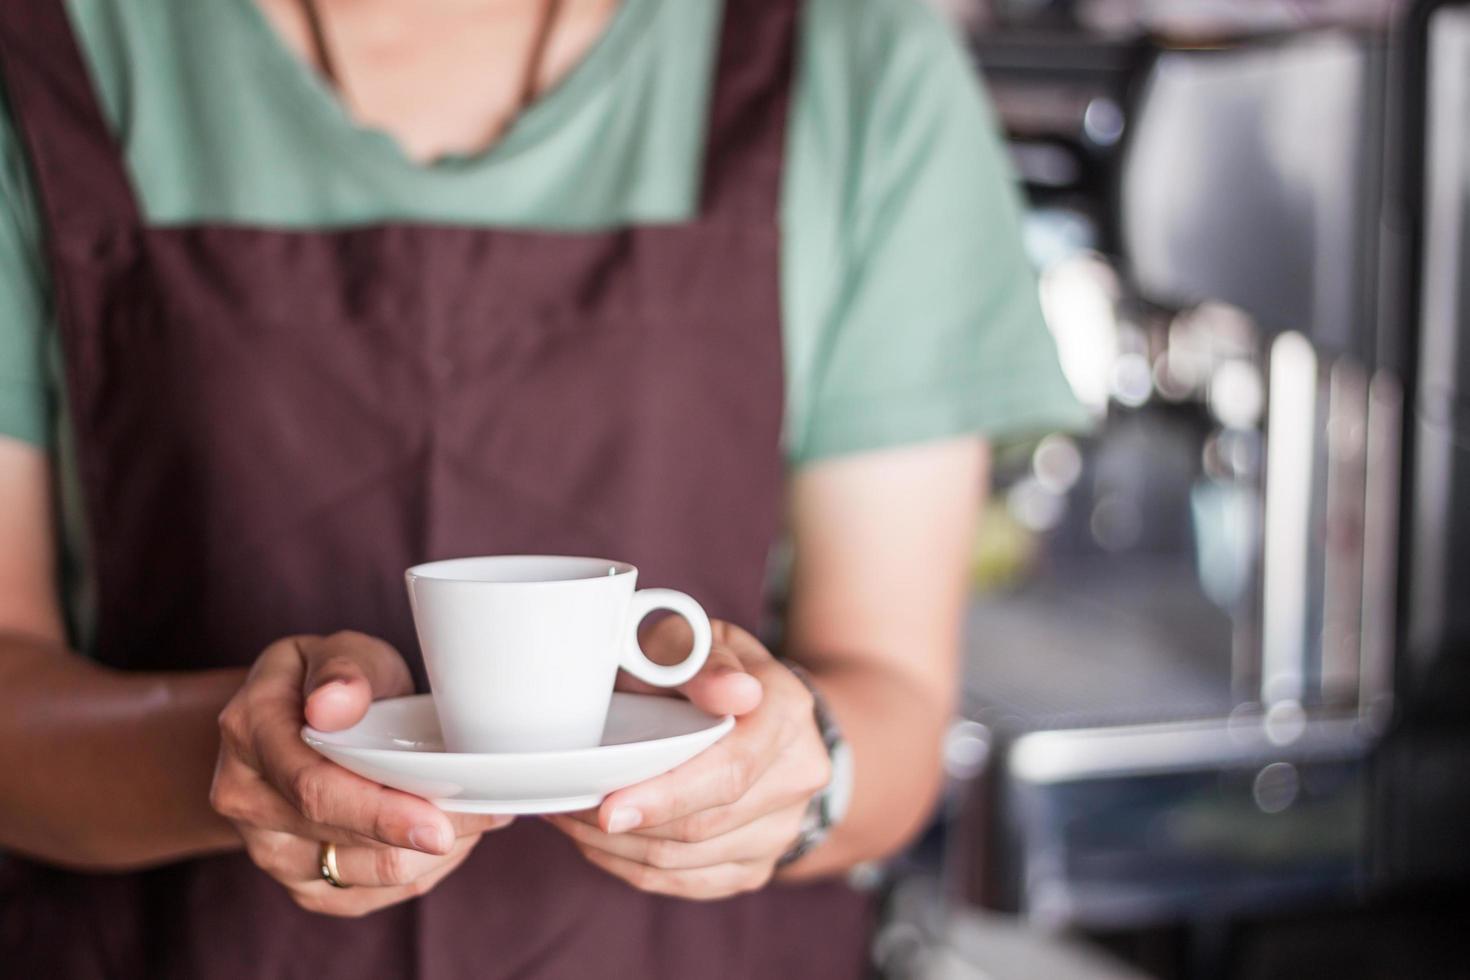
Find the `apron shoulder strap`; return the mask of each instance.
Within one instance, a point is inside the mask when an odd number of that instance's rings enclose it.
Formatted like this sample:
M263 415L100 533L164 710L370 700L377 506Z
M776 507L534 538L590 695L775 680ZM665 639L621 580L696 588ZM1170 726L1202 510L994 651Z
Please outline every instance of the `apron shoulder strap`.
M13 123L28 157L42 212L51 235L138 224L139 213L118 143L104 117L65 8L65 0L0 0L0 71Z
M725 0L720 49L709 113L701 212L705 219L744 221L775 219L779 209L800 0Z

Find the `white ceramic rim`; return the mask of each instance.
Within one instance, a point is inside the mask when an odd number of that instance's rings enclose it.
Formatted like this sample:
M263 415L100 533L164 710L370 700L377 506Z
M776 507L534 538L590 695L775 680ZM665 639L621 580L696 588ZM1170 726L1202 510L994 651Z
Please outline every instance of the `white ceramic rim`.
M563 586L635 575L638 570L632 564L614 560L582 556L525 554L520 555L472 556L439 560L409 567L404 575L409 581L440 582L502 588L526 588ZM513 564L520 562L550 562L566 566L569 572L560 578L506 579L485 578L483 572L476 574L473 569ZM572 569L585 569L579 573Z

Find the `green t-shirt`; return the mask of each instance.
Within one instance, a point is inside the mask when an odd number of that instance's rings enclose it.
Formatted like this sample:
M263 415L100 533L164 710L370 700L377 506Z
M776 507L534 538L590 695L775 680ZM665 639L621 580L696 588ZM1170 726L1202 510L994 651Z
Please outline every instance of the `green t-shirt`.
M809 0L803 12L781 205L783 332L787 386L786 447L794 465L829 456L973 432L1000 438L1077 424L1081 413L1060 373L1019 238L1017 199L992 116L963 48L937 16L914 0ZM356 126L317 75L288 52L251 0L69 0L71 18L148 221L162 226L200 221L317 229L396 220L571 229L686 220L696 207L722 0L624 0L597 44L564 81L536 102L488 152L424 166L411 162L385 134ZM23 156L7 114L0 110L0 433L56 448L64 491L71 484L70 435L60 391L60 351L50 312L39 219ZM75 564L79 516L70 508L67 538Z

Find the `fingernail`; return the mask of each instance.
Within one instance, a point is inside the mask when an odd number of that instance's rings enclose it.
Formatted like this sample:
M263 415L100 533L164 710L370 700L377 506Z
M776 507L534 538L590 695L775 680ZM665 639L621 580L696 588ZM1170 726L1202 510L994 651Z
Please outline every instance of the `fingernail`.
M638 809L629 807L620 807L613 810L608 820L608 833L623 833L634 829L640 825L643 819L643 815Z
M447 843L440 828L432 825L422 825L411 829L408 836L411 847L421 851L438 854L447 850Z

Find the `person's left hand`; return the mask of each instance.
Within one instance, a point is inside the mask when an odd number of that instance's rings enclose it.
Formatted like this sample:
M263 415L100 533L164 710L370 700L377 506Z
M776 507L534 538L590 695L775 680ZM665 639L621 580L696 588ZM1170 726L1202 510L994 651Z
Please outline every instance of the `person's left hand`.
M777 860L796 842L809 801L830 779L830 761L814 718L812 693L750 634L732 624L715 621L711 653L701 673L677 690L711 714L738 716L733 730L716 744L670 772L610 794L596 810L546 817L568 835L589 861L641 890L691 899L715 899L762 888L773 876ZM676 653L687 648L687 627L672 617L650 632L643 643L650 652L665 644ZM618 686L647 693L656 690L624 677Z

